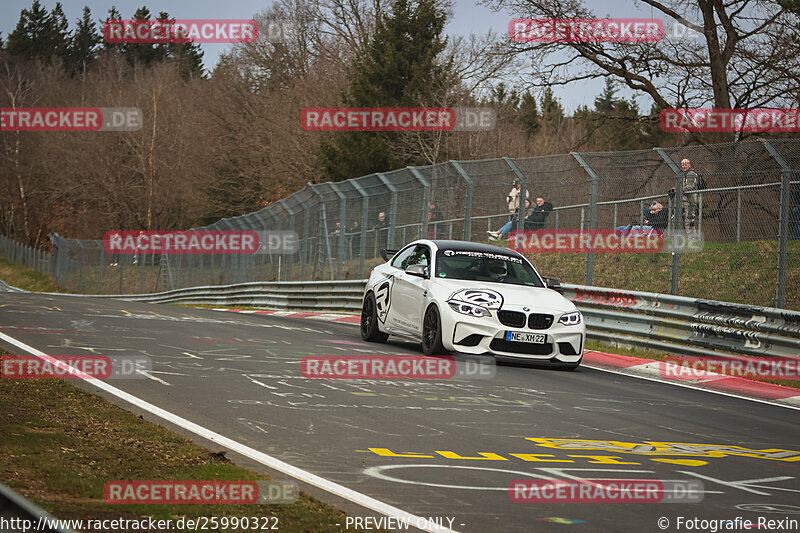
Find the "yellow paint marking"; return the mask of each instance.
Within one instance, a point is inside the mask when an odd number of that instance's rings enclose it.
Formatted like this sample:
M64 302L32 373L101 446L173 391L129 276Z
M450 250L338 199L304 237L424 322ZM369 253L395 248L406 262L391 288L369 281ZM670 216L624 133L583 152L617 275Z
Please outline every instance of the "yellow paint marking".
M635 462L626 462L618 461L619 457L611 456L604 456L582 455L568 455L568 457L576 457L592 459L593 460L587 461L591 464L605 464L628 465L641 465L641 463Z
M54 308L60 311L62 310L58 307L56 306L55 306L54 307Z
M675 464L685 466L703 466L708 464L708 462L699 460L683 459L654 458L656 459L651 459L652 461L671 464Z
M133 313L127 312L129 311L123 310L121 309L120 311L129 315Z
M474 460L478 460L507 461L508 459L501 456L495 453L487 452L477 452L480 457L476 457L462 456L451 451L436 451L434 452L446 458L451 459Z
M368 448L371 452L375 453L380 456L387 457L399 457L422 458L433 458L433 455L411 454L398 454L393 452L386 448Z
M514 453L510 453L509 455L523 460L529 462L564 462L571 463L576 462L571 460L545 459L538 459L541 457L555 457L554 455L540 454Z

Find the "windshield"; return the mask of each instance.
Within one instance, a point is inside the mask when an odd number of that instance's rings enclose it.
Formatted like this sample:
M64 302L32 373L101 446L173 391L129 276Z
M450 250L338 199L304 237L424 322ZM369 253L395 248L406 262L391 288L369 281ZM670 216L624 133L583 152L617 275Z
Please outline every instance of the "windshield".
M518 257L499 253L486 252L467 250L447 250L437 250L435 277L441 278L457 279L475 281L484 281L536 287L544 287L542 281L528 262Z

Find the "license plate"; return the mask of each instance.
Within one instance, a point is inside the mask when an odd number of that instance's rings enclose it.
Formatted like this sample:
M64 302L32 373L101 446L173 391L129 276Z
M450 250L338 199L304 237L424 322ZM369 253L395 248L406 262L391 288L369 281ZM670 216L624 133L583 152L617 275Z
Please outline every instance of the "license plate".
M546 334L538 334L523 332L517 332L507 331L506 334L506 340L509 341L529 343L538 344L542 344L546 343Z

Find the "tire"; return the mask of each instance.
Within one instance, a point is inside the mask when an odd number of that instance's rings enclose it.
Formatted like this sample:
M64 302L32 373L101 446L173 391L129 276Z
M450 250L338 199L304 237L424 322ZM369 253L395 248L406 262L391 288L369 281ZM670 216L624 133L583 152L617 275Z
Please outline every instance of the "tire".
M441 318L436 305L431 305L426 312L423 321L422 344L422 350L425 355L440 355L446 353L442 342Z
M362 339L366 341L383 343L387 341L389 335L380 331L378 325L375 295L370 291L365 297L363 302L360 326Z

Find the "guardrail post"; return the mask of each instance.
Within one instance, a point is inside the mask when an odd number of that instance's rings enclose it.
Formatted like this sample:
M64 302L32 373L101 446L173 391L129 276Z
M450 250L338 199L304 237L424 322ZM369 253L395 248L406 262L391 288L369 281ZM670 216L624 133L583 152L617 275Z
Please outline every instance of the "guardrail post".
M616 202L613 204L614 208L613 221L613 225L614 229L616 229L618 225L618 205Z
M682 196L683 198L683 178L684 174L682 170L666 152L663 148L658 147L653 148L674 172L676 181L674 201L675 199L673 222L672 227L673 231L671 265L670 288L670 294L677 295L679 290L679 277L680 255L679 249L675 244L675 236L683 227Z
M464 221L463 240L467 241L471 241L471 217L473 197L473 190L474 186L473 181L457 161L451 160L450 162L465 182L466 184L466 190L464 212ZM452 221L450 224L450 237L452 240Z
M346 196L342 193L337 184L333 182L326 183L335 193L339 199L339 218L340 230L336 236L337 258L337 266L336 275L337 279L342 279L342 270L346 255L345 250L344 232L346 231L346 214L347 210L346 203ZM394 215L394 208L390 219Z
M359 255L359 259L358 274L359 278L363 277L364 273L366 249L366 230L368 223L369 196L357 180L352 180L351 182L356 191L361 195L362 201L361 221L360 228L359 249L357 252Z
M391 206L389 216L389 228L387 238L387 249L393 249L394 245L396 221L396 217L398 206L398 190L383 173L375 173L380 180L391 192ZM378 234L376 231L376 242L378 239Z
M419 171L416 167L410 166L407 167L415 178L422 184L423 189L422 222L420 232L421 230L420 238L425 238L428 234L428 217L430 198L430 183ZM434 228L434 236L436 236L436 232Z
M503 157L504 162L508 165L520 181L521 186L518 197L520 202L520 205L518 209L517 224L516 230L524 230L524 220L527 214L526 205L526 201L528 198L528 180L526 175L522 172L511 158L507 157Z
M791 211L790 185L791 175L791 168L782 156L768 140L761 141L770 154L781 167L781 176L778 245L777 272L775 306L782 309L785 305L786 289L787 257L790 215Z
M588 230L595 230L597 225L597 210L599 177L579 153L571 152L573 157L589 176L591 179L590 188L589 211ZM585 285L591 285L593 280L594 258L594 251L586 253L585 281ZM583 229L583 221L584 211L582 207L582 221L581 225ZM615 220L616 218L616 209L615 211Z
M285 199L278 200L278 202L282 207L289 215L289 226L293 232L294 231L295 223L295 211L289 207ZM285 278L287 281L292 279L292 269L293 265L294 253L288 254L282 253L281 256L286 256L287 258L285 272L288 274Z

